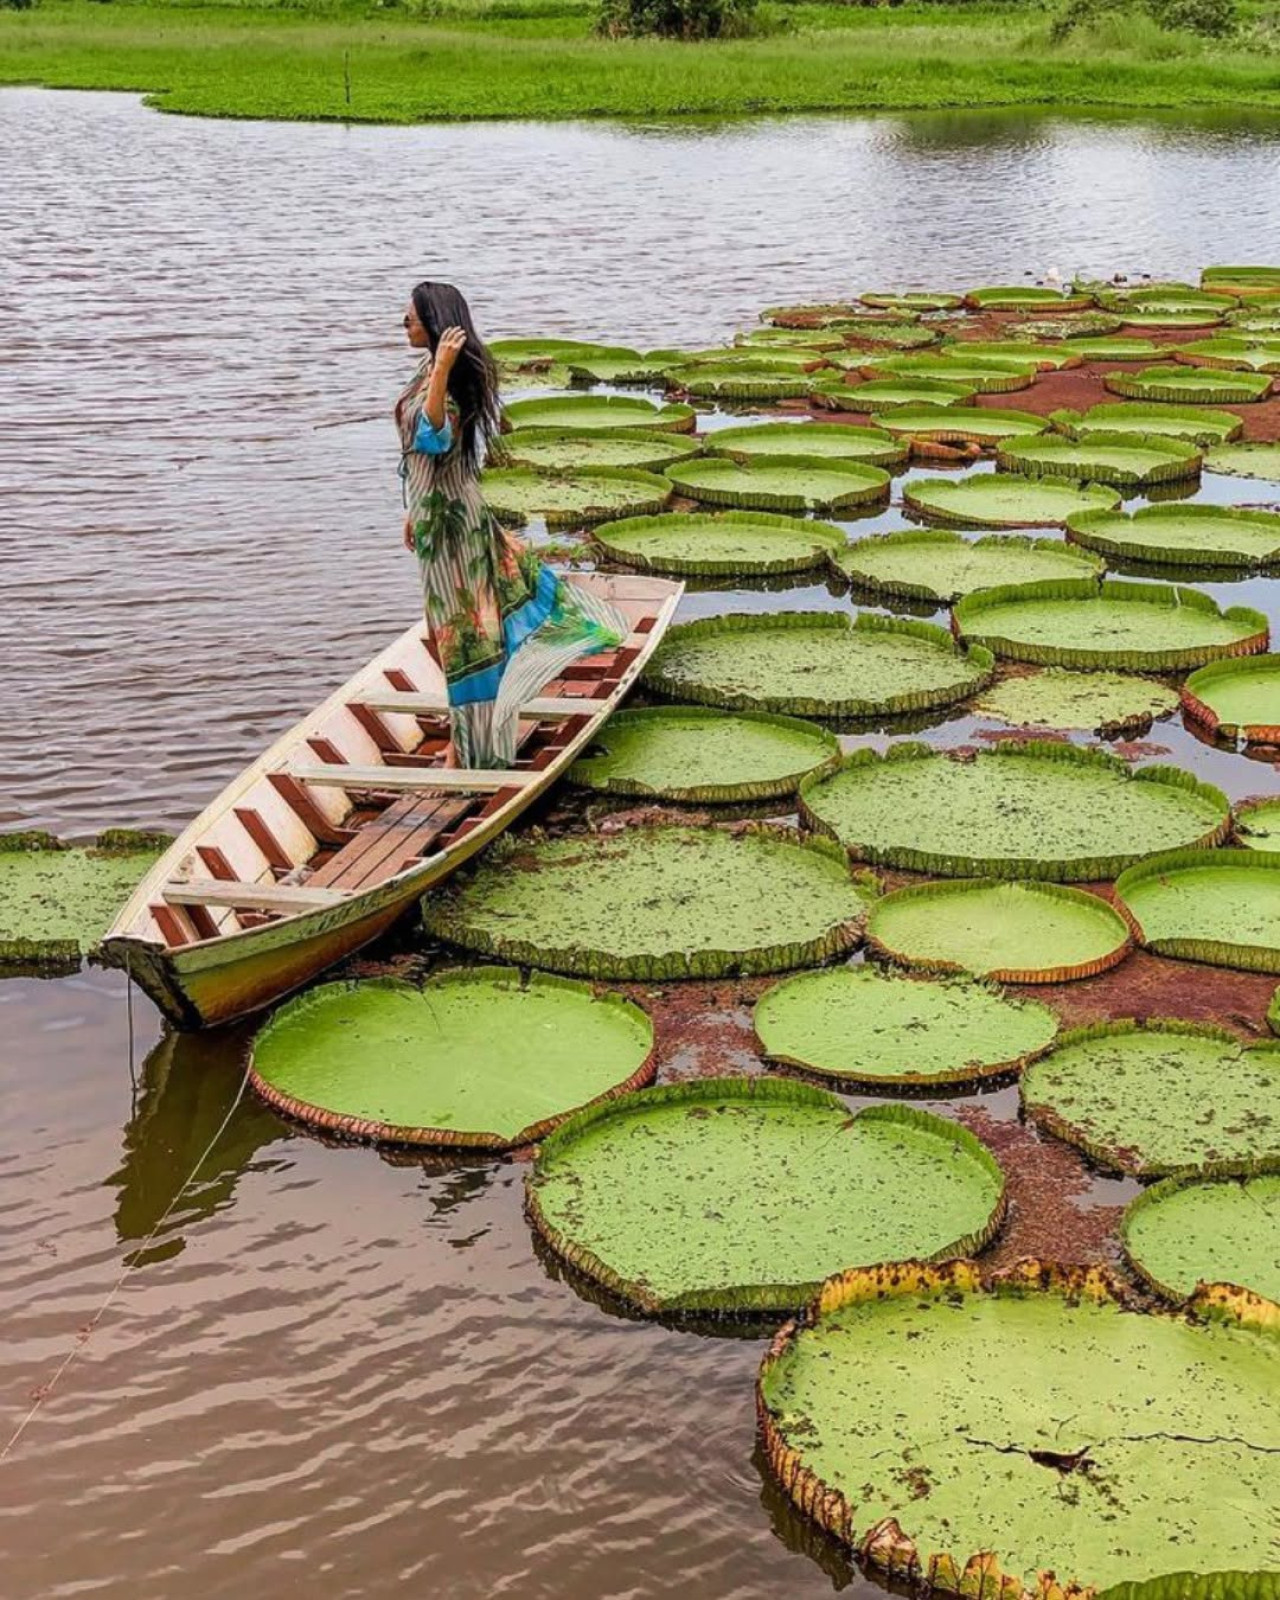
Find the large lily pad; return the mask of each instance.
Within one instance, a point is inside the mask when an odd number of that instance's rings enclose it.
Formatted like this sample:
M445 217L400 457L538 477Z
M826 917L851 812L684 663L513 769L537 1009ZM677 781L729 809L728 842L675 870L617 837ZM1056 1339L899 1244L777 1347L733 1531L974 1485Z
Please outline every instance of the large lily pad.
M1113 908L1095 895L1056 884L979 881L914 885L889 893L874 903L867 925L868 951L899 966L930 972L965 972L997 982L1055 983L1090 978L1123 960L1132 945L1127 924Z
M1259 334L1276 337L1280 337L1280 305L1276 309L1259 311L1250 305L1228 314L1227 321L1233 330L1246 334Z
M1250 441L1219 446L1211 450L1205 460L1205 469L1215 473L1280 482L1280 443Z
M618 468L589 468L567 471L536 471L530 468L514 467L488 471L483 476L483 491L490 509L499 520L518 525L533 517L542 517L549 526L584 526L617 517L659 513L671 498L673 488L668 478L648 472Z
M1107 752L1054 742L1009 743L971 756L944 754L918 743L892 744L883 756L868 748L851 753L838 771L804 780L800 790L802 812L809 824L843 843L854 858L947 877L989 877L1082 881L1110 878L1151 852L1222 842L1230 828L1230 810L1225 795L1177 767L1151 766L1136 770Z
M1265 654L1233 661L1214 662L1189 675L1180 693L1185 713L1212 733L1231 739L1243 738L1246 743L1280 744L1280 655Z
M661 382L667 363L661 357L630 352L624 355L589 356L584 358L567 357L570 382L578 386L591 386L597 384L609 384L621 386L650 386Z
M423 899L423 918L429 932L467 949L550 970L603 978L662 980L779 971L812 964L857 946L870 890L852 881L842 855L825 841L802 840L782 830L662 827L554 839L513 841L507 850L490 850L473 875Z
M1041 344L1031 340L970 340L960 339L946 343L940 353L950 358L964 361L973 357L1018 365L1033 363L1038 369L1049 370L1080 366L1082 358L1080 353L1068 340Z
M1273 1507L1280 1496L1280 1430L1273 1396L1280 1381L1280 1342L1273 1330L1124 1308L1118 1288L1098 1269L1064 1269L1028 1261L1002 1279L982 1280L974 1263L847 1272L827 1283L807 1314L775 1338L761 1367L757 1396L764 1450L772 1471L799 1507L904 1590L1023 1599L1166 1575L1173 1570L1270 1569L1274 1563ZM1233 1588L1153 1587L1148 1600L1225 1600Z
M855 319L868 314L859 302L846 301L822 303L805 303L767 308L760 313L762 320L776 327L800 329L822 328L844 320Z
M870 292L860 296L861 303L867 306L901 312L927 313L954 309L962 304L962 296L953 293L932 291L906 291L902 292Z
M1022 528L1063 525L1069 515L1092 509L1108 509L1120 504L1119 492L1100 485L1084 485L1052 480L1033 481L1018 475L983 473L961 478L921 478L903 485L904 504L924 518L962 526Z
M1222 316L1234 306L1235 296L1204 291L1180 285L1142 287L1099 295L1100 304L1128 318L1130 313L1151 315L1167 313L1177 315L1201 313Z
M1182 406L1136 401L1097 404L1081 415L1071 412L1054 413L1051 420L1063 432L1077 438L1098 433L1129 434L1179 439L1202 446L1211 446L1236 437L1244 427L1240 417L1233 412L1201 406Z
M1098 311L1083 311L1022 319L1008 324L1008 331L1014 337L1038 341L1058 339L1074 340L1109 335L1122 327L1122 319L1115 314Z
M983 1247L999 1227L1004 1205L1003 1175L988 1151L959 1125L904 1106L870 1107L853 1116L835 1095L807 1084L773 1078L726 1078L667 1085L629 1098L625 1105L595 1108L568 1123L543 1145L527 1186L529 1213L540 1234L577 1269L651 1314L775 1312L797 1309L837 1264L943 1257Z
M892 468L906 460L908 448L883 429L836 424L770 422L716 430L706 441L709 453L748 462L761 458L800 456L808 460L861 461Z
M1063 292L1054 288L1018 285L981 287L968 291L964 297L965 303L973 308L992 311L1034 311L1042 315L1086 310L1093 305L1093 296L1087 293Z
M1236 841L1247 849L1269 853L1280 852L1280 798L1258 798L1237 803L1235 808L1236 820Z
M963 652L946 631L933 625L863 613L851 620L844 612L797 612L718 616L672 627L651 659L644 679L649 688L668 698L741 710L765 710L834 718L882 717L932 709L958 701L988 682L994 665L988 651Z
M628 348L578 340L551 338L514 338L492 341L489 346L490 353L502 366L515 369L531 369L593 358L634 358L638 353Z
M1025 412L973 406L902 406L873 417L878 427L917 439L953 443L972 442L986 444L1005 439L1039 435L1047 431L1050 420Z
M1164 309L1135 310L1124 313L1122 318L1123 326L1166 331L1188 332L1221 326L1223 313L1209 308L1191 308L1169 307Z
M1175 360L1191 365L1230 370L1240 370L1275 374L1280 371L1280 344L1274 340L1257 340L1243 336L1225 335L1197 341L1178 347L1174 352Z
M1058 1030L1058 1018L1048 1007L1003 995L991 986L966 980L936 981L892 974L865 965L840 967L786 978L758 1000L752 1020L766 1060L792 1065L836 1082L874 1087L959 1087L1020 1069L1050 1046Z
M845 328L846 337L866 348L918 349L936 344L940 338L937 328L919 322L869 321ZM844 357L832 356L835 364L861 364L853 352L846 352Z
M1096 1024L1063 1033L1052 1051L1028 1068L1020 1083L1023 1109L1041 1126L1080 1148L1108 1169L1146 1178L1192 1171L1208 1173L1251 1173L1280 1165L1280 1043L1245 1045L1230 1032L1214 1027L1167 1019L1148 1022L1128 1020Z
M597 791L694 803L725 803L767 799L794 793L803 775L834 763L840 756L840 744L830 732L808 721L765 713L727 713L695 707L649 707L615 713L568 773L571 781Z
M1151 505L1128 515L1120 512L1093 512L1067 520L1068 537L1080 544L1109 556L1162 564L1187 564L1252 569L1280 562L1280 513L1203 504L1172 504Z
M1265 615L1245 606L1222 610L1208 594L1180 586L1107 580L1100 583L1088 580L1056 580L977 592L955 603L954 624L963 637L982 641L1000 657L1039 664L1138 671L1172 671L1196 667L1215 659L1259 653L1267 648L1268 630Z
M279 1008L254 1039L250 1080L262 1098L291 1116L346 1136L399 1143L506 1149L534 1142L584 1104L624 1094L653 1079L653 1027L644 1011L617 995L596 994L590 985L537 974L524 981L515 968L485 967L436 974L423 987L393 979L330 983L308 991Z
M808 350L820 354L844 348L844 338L838 331L801 329L792 329L781 327L763 327L745 331L735 336L735 346L747 350L765 349L769 350L786 349Z
M939 530L909 530L866 538L832 553L832 562L856 584L879 592L947 603L961 595L983 587L1060 577L1097 575L1103 568L1098 558L1083 558L1059 540L1033 539L1016 535L996 535L970 541L958 532Z
M1070 731L1094 731L1106 734L1140 730L1178 708L1179 693L1155 679L1110 672L1078 672L1052 667L994 682L974 700L973 711L1015 726Z
M820 385L818 392L828 400L839 400L845 410L875 414L878 427L886 425L883 414L902 407L926 405L932 407L966 406L977 392L972 385L903 376L899 378L876 379L859 384Z
M1104 375L1104 386L1110 391L1133 399L1214 405L1258 402L1270 392L1273 379L1267 374L1235 372L1170 364L1149 367L1135 373L1113 371Z
M0 965L74 964L97 943L130 893L169 842L166 836L113 830L99 836L93 847L67 847L50 834L38 832L0 834Z
M1129 1204L1119 1229L1129 1263L1156 1292L1171 1300L1188 1300L1201 1284L1230 1284L1280 1303L1280 1176L1268 1174L1244 1178L1169 1178L1154 1185Z
M744 361L719 364L703 363L667 368L665 379L674 388L697 398L716 398L730 400L779 400L804 397L813 388L813 380L805 369L784 369L776 365Z
M823 563L830 553L846 546L846 534L835 525L806 518L745 511L676 513L613 522L595 533L595 542L607 557L641 570L689 575L768 575L804 571Z
M1248 266L1214 265L1203 268L1200 281L1203 289L1247 297L1280 295L1280 266Z
M710 457L673 465L668 474L679 492L702 502L742 508L783 511L817 509L842 509L888 502L891 478L882 468L858 462L838 462L794 456L776 456L745 464L723 457Z
M1117 894L1134 922L1139 941L1159 954L1250 971L1280 973L1280 854L1253 851L1186 849L1155 856L1129 869L1116 881Z
M979 394L1010 393L1031 387L1038 369L1031 361L1019 364L990 358L986 361L976 357L963 361L938 354L869 357L861 370L873 381L896 378L916 378L930 381L959 383Z
M672 403L660 404L639 397L574 395L526 399L507 403L504 413L512 428L547 427L584 430L633 428L692 433L696 419L692 406Z
M1133 489L1198 477L1203 459L1197 447L1180 439L1150 435L1088 431L1080 440L1050 434L1038 438L1001 442L996 456L1000 468L1034 477L1051 477L1114 484Z
M701 442L670 432L637 429L622 432L537 428L520 428L502 439L503 465L529 468L543 472L570 472L584 468L617 468L659 472L671 462L699 453Z
M1085 337L1072 341L1070 347L1084 360L1095 362L1124 361L1158 359L1162 350L1154 341L1141 337L1102 336L1098 337ZM1113 319L1118 327L1118 319Z

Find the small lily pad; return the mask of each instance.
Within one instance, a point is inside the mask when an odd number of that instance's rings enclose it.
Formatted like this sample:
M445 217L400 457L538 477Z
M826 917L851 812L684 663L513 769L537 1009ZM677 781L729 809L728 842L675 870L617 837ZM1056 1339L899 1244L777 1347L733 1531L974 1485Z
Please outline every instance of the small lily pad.
M1191 1299L1200 1284L1230 1284L1280 1303L1280 1175L1270 1174L1244 1178L1170 1178L1153 1185L1128 1205L1119 1230L1128 1261L1149 1285L1167 1299L1178 1301Z
M1236 807L1236 842L1249 849L1268 853L1280 852L1280 799L1261 798L1238 803Z
M1132 918L1140 942L1161 955L1249 971L1280 973L1280 854L1248 850L1184 849L1154 856L1133 866L1117 878L1116 893Z
M1082 672L1050 667L1028 674L1003 679L984 690L973 703L974 711L1015 726L1068 731L1092 731L1109 734L1138 731L1175 710L1179 703L1178 692L1155 679L1112 672Z
M0 834L0 966L48 963L54 965L76 964L97 943L130 893L160 855L168 841L161 836L121 834L114 831L87 848L67 847L47 833Z
M1212 663L1189 675L1181 689L1181 698L1186 714L1213 734L1257 744L1280 744L1280 655L1269 654Z

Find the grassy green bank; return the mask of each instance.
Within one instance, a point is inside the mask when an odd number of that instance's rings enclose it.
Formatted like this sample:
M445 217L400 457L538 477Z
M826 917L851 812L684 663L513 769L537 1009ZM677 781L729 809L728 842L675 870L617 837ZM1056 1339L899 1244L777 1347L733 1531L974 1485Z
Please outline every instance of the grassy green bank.
M1239 38L1222 45L1156 29L1145 17L1114 19L1054 47L1049 43L1050 10L1026 6L904 4L896 8L772 4L759 37L697 44L653 40L605 41L591 36L592 8L582 0L427 0L418 8L283 7L53 0L27 12L0 10L0 82L142 91L163 110L218 116L396 122L451 118L627 116L964 107L1105 105L1138 108L1243 107L1280 109L1280 57L1266 11L1251 13Z

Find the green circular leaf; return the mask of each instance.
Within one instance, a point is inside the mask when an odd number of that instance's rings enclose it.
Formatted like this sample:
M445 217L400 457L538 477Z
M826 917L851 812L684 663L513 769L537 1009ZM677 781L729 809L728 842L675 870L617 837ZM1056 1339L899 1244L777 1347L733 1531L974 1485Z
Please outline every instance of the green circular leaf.
M1205 469L1211 472L1280 482L1280 443L1251 442L1228 444L1213 448L1206 457Z
M1200 1283L1230 1284L1280 1303L1280 1175L1263 1175L1240 1179L1166 1179L1148 1189L1128 1205L1119 1230L1130 1263L1146 1282L1167 1299L1184 1300L1194 1295Z
M692 432L697 418L691 406L673 403L659 404L639 397L576 395L536 398L509 402L505 408L505 417L512 428L548 427L578 430L634 428Z
M836 424L767 422L760 424L716 430L708 435L705 445L712 456L723 455L746 461L779 457L802 457L809 460L860 461L891 467L901 464L907 458L908 448L882 429Z
M747 465L725 458L709 457L674 465L667 473L680 493L705 503L764 510L840 509L886 503L890 492L890 476L881 468L857 462L833 462L796 456L770 456Z
M1084 558L1059 540L1034 540L1017 535L991 536L971 541L956 531L940 530L910 530L865 538L832 554L832 561L857 585L880 592L947 603L968 592L985 587L1060 577L1097 575L1103 568L1098 558Z
M1068 518L1067 535L1077 543L1110 556L1161 564L1194 564L1249 569L1280 561L1280 513L1203 504L1163 504L1144 507L1129 515L1121 512L1094 512Z
M1185 849L1155 856L1129 869L1118 878L1115 891L1137 925L1141 942L1159 954L1251 971L1280 973L1280 854L1242 850Z
M700 441L669 432L638 429L622 432L537 428L521 428L502 438L505 465L526 467L542 472L569 472L584 468L619 468L658 472L674 461L700 453Z
M974 711L1012 725L1066 731L1092 731L1112 734L1123 731L1139 731L1178 708L1179 694L1156 680L1128 674L1072 671L1050 667L1024 675L1008 677L986 688L973 702Z
M1059 477L1082 481L1117 484L1132 489L1198 477L1203 460L1196 446L1179 439L1146 435L1089 431L1079 440L1053 435L1001 442L997 457L999 468L1036 477Z
M1133 399L1208 404L1236 404L1260 401L1270 392L1273 379L1265 373L1246 373L1191 367L1171 363L1146 368L1136 373L1112 371L1104 375L1104 386L1110 391Z
M499 519L519 525L531 517L543 517L549 526L583 526L617 517L641 515L661 511L671 497L672 486L668 478L644 471L605 467L553 472L516 467L486 471L481 482L488 506Z
M1190 674L1182 688L1182 703L1188 715L1214 733L1230 739L1242 738L1248 743L1280 744L1280 655L1260 655L1241 659L1212 663Z
M837 526L807 518L766 513L767 512L680 512L613 522L594 533L595 542L603 553L614 560L642 570L691 575L777 574L804 571L823 563L831 551L844 548L846 536Z
M904 484L903 503L923 517L963 526L1030 527L1063 525L1069 516L1091 509L1109 509L1121 503L1118 492L1107 487L1054 481L1030 481L1020 475L981 473L962 478L923 478Z
M0 965L76 964L100 939L129 895L163 851L159 836L139 835L136 847L128 843L126 834L116 846L114 835L102 835L96 847L66 848L50 835L39 833L0 834Z

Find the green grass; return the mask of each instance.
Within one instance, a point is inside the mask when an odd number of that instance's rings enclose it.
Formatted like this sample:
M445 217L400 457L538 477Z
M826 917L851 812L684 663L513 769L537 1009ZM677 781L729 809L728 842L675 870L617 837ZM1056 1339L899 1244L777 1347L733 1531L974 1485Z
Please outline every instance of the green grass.
M1239 45L1214 44L1160 31L1140 17L1049 47L1049 10L1022 6L905 4L896 8L805 5L766 8L760 37L700 44L652 40L606 41L591 36L591 0L417 0L417 10L340 3L202 5L54 0L28 12L0 11L0 82L141 91L160 109L201 115L407 123L434 119L667 115L965 107L1106 105L1123 108L1280 107L1280 57L1263 48L1260 22Z

